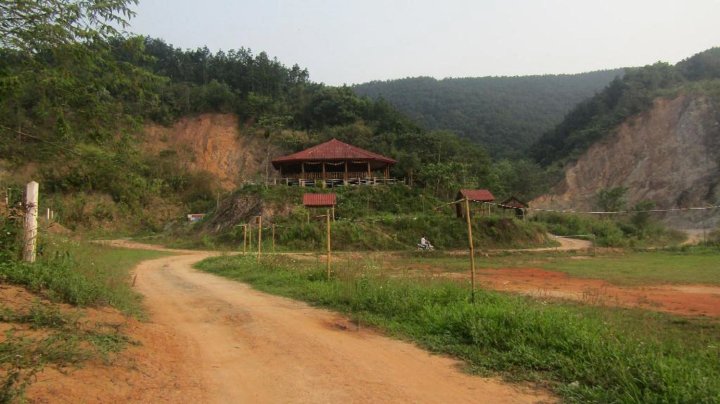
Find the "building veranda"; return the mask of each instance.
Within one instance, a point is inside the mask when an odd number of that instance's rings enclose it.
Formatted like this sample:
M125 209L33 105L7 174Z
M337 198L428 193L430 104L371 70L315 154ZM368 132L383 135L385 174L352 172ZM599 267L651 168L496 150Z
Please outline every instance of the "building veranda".
M395 179L390 177L390 168L396 164L396 160L360 148L335 139L326 142L299 152L277 158L272 161L273 167L280 171L281 181L288 185L297 185L302 186L319 184L325 186L350 185L396 183Z

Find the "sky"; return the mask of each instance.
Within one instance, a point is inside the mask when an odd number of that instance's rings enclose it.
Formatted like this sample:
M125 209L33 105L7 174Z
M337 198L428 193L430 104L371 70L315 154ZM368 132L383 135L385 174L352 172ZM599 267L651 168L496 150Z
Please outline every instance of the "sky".
M168 43L184 49L206 46L212 51L249 48L256 54L262 51L289 66L296 63L309 70L311 80L336 85L421 76L440 78L575 73L621 67L640 66L660 61L674 63L711 47L720 46L720 0L611 0L597 1L575 0L360 0L268 0L264 1L238 0L140 0L128 31L163 39Z

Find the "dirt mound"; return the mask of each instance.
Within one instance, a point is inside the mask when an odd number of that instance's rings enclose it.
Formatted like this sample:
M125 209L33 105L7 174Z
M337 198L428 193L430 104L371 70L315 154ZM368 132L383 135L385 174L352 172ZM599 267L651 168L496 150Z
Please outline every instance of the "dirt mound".
M144 130L144 141L142 147L146 153L157 155L172 153L192 171L206 171L217 177L222 188L228 190L234 189L243 183L264 176L271 171L270 162L271 157L279 154L275 147L271 146L262 135L241 131L237 116L230 114L203 114L198 116L182 118L171 127L166 127L155 124L148 124Z
M597 191L615 187L628 187L627 200L629 206L644 200L653 201L659 209L700 206L720 203L720 115L718 107L709 97L682 95L672 99L656 99L652 108L648 111L630 119L616 128L615 132L592 146L575 162L566 167L564 179L548 194L533 201L531 205L536 208L589 210L595 208ZM711 227L719 220L715 211L713 216L701 213L669 216L665 218L683 228L693 222L710 221L706 224Z

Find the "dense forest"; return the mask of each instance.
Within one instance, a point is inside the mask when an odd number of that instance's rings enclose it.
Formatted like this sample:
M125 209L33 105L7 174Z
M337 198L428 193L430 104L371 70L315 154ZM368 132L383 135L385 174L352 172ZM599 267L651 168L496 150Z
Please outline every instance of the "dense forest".
M703 93L720 100L720 48L712 48L684 60L673 66L662 62L638 68L627 69L623 77L614 79L606 88L591 98L580 103L571 110L560 124L553 129L545 133L531 149L531 155L536 161L544 166L556 165L561 166L569 160L576 158L590 146L608 134L614 128L629 117L649 109L654 99L660 96L667 97L682 93Z
M5 31L0 51L0 186L19 189L22 184L15 173L28 172L43 185L44 198L55 198L59 207L63 196L72 195L76 199L65 203L64 218L81 217L71 206L84 205L86 195L107 195L126 217L133 217L139 227L157 228L160 224L151 210L167 204L199 206L198 200L211 209L217 192L206 176L184 170L179 162L160 160L142 153L143 123L153 122L169 124L181 117L207 112L235 113L240 117L241 133L265 133L266 138L288 152L334 137L399 159L393 175L413 178L415 185L430 187L438 195L449 195L460 186L496 185L499 175L491 175L490 158L483 148L448 132L424 130L385 101L357 96L349 87L331 87L310 81L308 71L296 65L289 67L263 52L255 53L245 48L213 53L206 48L183 50L151 37L121 37L113 27L125 20L94 21L101 27L88 36L83 23L102 17L101 8L70 10L68 15L52 15L54 9L37 10L47 20L19 11L17 17L24 25ZM110 15L131 15L126 2L98 3Z
M557 125L568 111L579 102L594 95L616 77L623 74L622 68L571 75L553 75L514 77L450 78L439 80L428 77L409 78L398 80L376 81L354 86L353 90L359 95L386 100L424 127L430 130L448 130L482 145L495 157L519 157L545 132Z

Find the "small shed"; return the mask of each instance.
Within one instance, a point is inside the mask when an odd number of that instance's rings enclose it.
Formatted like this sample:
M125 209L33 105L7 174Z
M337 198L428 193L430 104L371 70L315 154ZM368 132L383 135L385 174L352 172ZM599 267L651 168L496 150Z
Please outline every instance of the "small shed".
M500 207L507 210L514 210L516 217L524 219L526 214L526 211L529 207L528 203L522 201L514 196L512 196L500 203Z
M205 214L187 214L188 221L192 223L197 222L201 220L205 217Z
M495 198L489 190L485 189L478 189L474 190L468 189L461 189L456 196L456 200L462 200L467 199L471 202L477 202L481 203L486 204L495 200ZM457 217L465 218L465 212L463 204L456 204L456 209ZM488 207L488 215L489 213L489 204Z
M303 195L303 204L306 208L310 209L315 208L324 208L331 209L332 213L333 221L335 218L335 207L337 203L337 199L336 194L332 193L307 193Z

